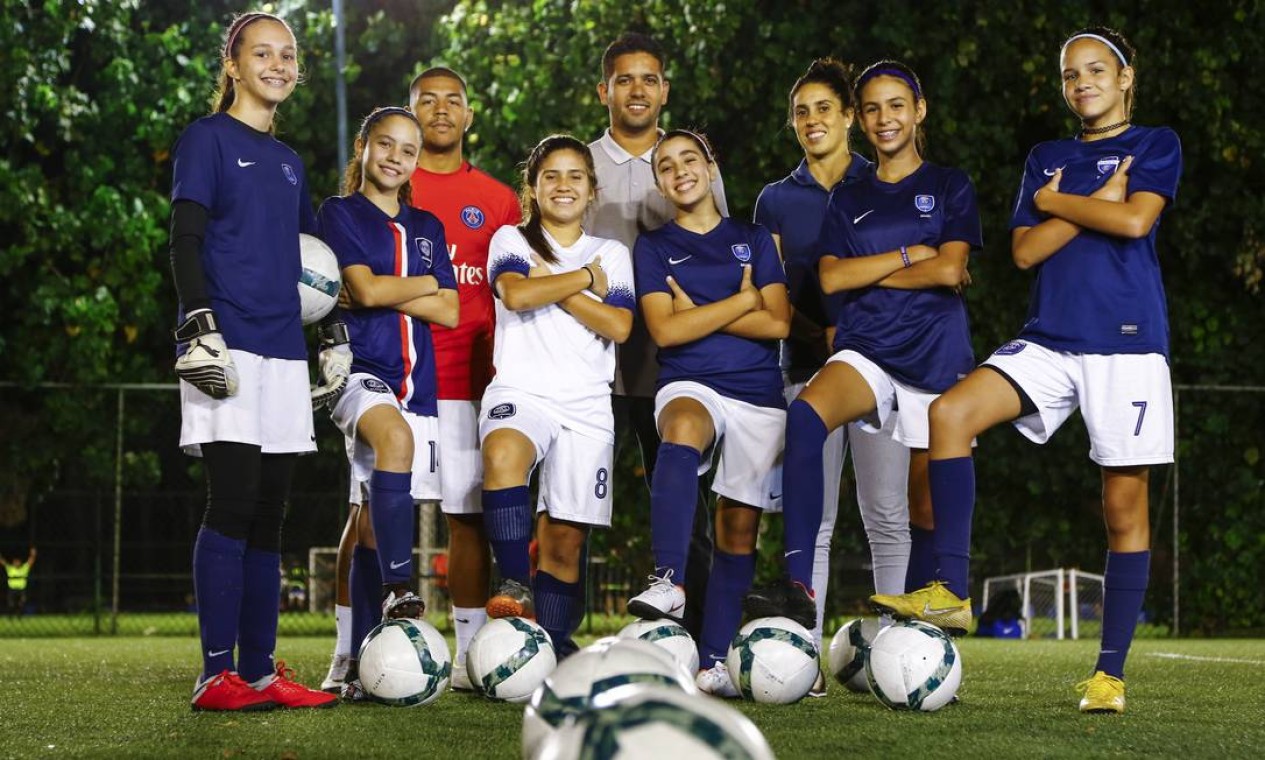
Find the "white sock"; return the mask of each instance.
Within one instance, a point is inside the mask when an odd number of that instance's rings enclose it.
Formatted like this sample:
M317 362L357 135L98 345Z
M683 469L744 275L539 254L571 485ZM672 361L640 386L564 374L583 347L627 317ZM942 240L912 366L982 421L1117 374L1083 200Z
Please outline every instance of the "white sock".
M334 655L351 655L351 606L335 605L335 616L337 636Z
M487 613L485 608L481 607L470 608L453 606L452 610L456 637L456 650L454 662L463 662L470 641L478 631L487 621Z

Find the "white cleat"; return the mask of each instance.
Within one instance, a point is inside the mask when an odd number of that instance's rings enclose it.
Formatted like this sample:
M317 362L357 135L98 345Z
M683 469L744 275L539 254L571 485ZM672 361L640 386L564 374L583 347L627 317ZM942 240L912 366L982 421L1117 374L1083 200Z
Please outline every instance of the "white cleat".
M332 658L330 667L327 675L320 687L322 691L333 693L340 693L347 675L350 658L350 654L335 654Z
M646 620L670 619L679 623L683 621L685 606L685 593L683 588L672 581L673 571L668 569L662 577L653 575L649 576L651 582L646 590L629 600L627 607L629 613Z
M463 656L453 664L450 681L450 685L453 690L470 692L475 691L467 670L465 658Z
M731 699L740 697L740 693L732 681L725 663L721 661L716 663L712 668L700 671L696 678L696 685L700 691L720 698Z

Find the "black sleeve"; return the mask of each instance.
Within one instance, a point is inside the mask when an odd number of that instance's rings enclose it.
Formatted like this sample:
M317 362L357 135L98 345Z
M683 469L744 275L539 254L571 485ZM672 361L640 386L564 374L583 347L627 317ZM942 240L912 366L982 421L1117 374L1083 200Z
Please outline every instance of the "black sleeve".
M201 205L191 200L178 200L173 203L170 224L170 259L176 290L185 313L201 309L209 309L211 304L206 292L205 280L201 262L201 251L208 220L208 211Z

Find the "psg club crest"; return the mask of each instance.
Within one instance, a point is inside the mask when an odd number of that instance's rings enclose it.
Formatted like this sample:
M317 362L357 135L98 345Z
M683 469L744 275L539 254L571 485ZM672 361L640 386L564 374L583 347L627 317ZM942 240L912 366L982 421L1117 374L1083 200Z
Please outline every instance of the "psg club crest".
M752 257L752 252L749 244L742 243L732 245L731 248L732 252L736 259L743 263L746 263L750 261Z
M1114 173L1118 166L1121 160L1119 156L1108 156L1097 160L1097 170L1099 174L1103 174Z
M281 167L284 175L291 185L298 185L298 178L292 167L288 164L283 163Z
M931 195L920 194L915 196L914 203L917 210L924 214L930 213L934 209L936 204L935 197Z
M471 230L477 230L482 227L485 221L485 216L482 210L478 206L470 205L463 208L460 213L460 217L463 223Z
M421 258L427 266L431 266L433 262L433 243L428 239L423 237L419 237L415 239L415 244Z

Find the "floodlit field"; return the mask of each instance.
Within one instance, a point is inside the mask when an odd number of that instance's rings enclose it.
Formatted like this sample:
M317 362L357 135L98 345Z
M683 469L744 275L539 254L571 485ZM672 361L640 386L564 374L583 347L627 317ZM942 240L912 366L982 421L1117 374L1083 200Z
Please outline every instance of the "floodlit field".
M1075 710L1074 684L1086 675L1096 650L1093 642L965 640L960 643L966 669L959 703L934 714L892 713L868 696L855 695L832 683L830 696L789 706L739 705L764 732L780 758L893 757L1086 757L1131 755L1159 757L1258 757L1265 744L1265 710L1261 685L1265 677L1265 640L1144 640L1136 643L1129 667L1128 711L1122 716L1082 716ZM0 642L0 757L337 757L518 758L521 708L451 691L432 705L414 709L345 704L332 710L244 715L189 712L188 702L198 655L195 638L124 638L10 639ZM283 638L279 650L307 684L323 678L330 642L319 637Z

